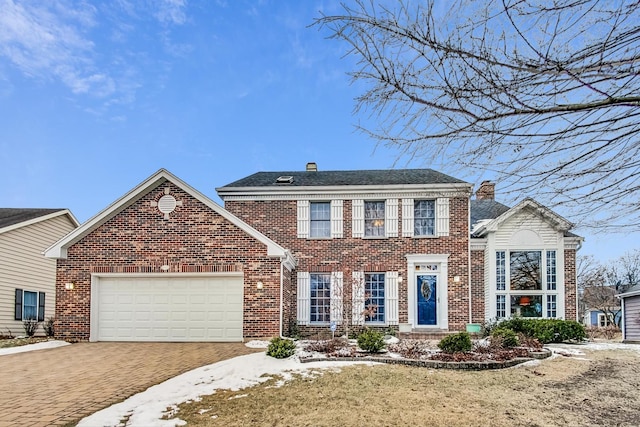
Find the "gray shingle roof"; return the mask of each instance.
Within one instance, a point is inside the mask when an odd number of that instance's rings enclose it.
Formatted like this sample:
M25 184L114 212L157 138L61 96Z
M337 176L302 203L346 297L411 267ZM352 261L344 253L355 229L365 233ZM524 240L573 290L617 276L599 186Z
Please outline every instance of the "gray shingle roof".
M486 199L481 199L479 200L475 199L470 201L471 225L476 224L479 220L488 219L495 219L510 209L509 207L494 200Z
M6 227L23 222L63 210L65 209L61 209L20 208L0 208L0 228Z
M296 187L366 185L400 185L423 184L450 184L459 183L466 184L466 182L430 169L391 169L389 170L356 170L334 171L293 171L271 172L258 172L246 177L228 184L220 188L255 187ZM293 183L277 183L276 179L282 176L293 176Z

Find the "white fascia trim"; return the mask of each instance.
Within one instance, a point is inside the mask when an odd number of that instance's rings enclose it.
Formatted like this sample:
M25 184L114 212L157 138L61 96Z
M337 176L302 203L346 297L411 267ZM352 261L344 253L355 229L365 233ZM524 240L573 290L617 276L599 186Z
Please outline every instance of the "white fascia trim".
M473 185L464 183L454 183L452 184L413 184L391 185L351 185L329 186L311 186L289 187L285 186L269 187L222 187L216 188L217 193L223 200L227 197L242 196L258 197L261 196L300 196L321 195L329 195L336 196L355 193L362 194L374 194L379 193L386 194L390 193L417 192L426 192L436 194L452 193L467 197L471 195Z
M90 219L47 249L44 254L49 258L66 258L66 249L94 230L108 220L132 204L158 184L159 181L166 180L176 185L248 234L267 246L267 255L275 257L285 257L287 253L285 249L240 219L229 212L209 198L166 170L160 169L150 177L111 204L105 209Z
M561 216L530 198L527 198L522 201L498 217L480 226L475 232L478 235L483 235L484 233L498 230L501 224L524 209L529 208L533 209L535 213L552 223L555 229L562 231L567 231L575 225L573 224Z
M635 290L637 291L628 292L616 295L616 297L620 298L621 300L627 297L631 297L640 295L640 290Z
M470 245L470 250L474 251L478 251L480 250L484 251L487 247L488 239L484 238L470 238L469 240L470 242L469 247Z
M4 233L27 226L48 220L63 215L67 215L76 228L80 225L80 224L72 213L67 209L61 209L61 210L29 220L10 225L0 229L0 234Z
M565 237L563 238L564 242L564 248L567 249L573 249L577 250L581 249L582 243L583 243L585 239L583 237L579 237L575 236L577 237Z

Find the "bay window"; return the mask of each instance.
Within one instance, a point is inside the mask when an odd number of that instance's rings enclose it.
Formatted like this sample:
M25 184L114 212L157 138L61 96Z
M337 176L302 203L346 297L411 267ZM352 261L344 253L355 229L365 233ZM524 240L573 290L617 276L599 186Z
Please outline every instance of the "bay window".
M495 280L496 304L495 317L502 318L508 316L533 317L531 318L557 317L557 275L556 250L505 250L496 252L495 265Z

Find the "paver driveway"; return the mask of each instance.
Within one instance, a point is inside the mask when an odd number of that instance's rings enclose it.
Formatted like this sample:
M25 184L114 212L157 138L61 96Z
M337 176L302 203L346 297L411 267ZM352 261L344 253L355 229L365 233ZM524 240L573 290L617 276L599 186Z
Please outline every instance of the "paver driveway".
M240 343L79 343L62 347L0 356L0 426L38 426L63 425L77 420L177 375L198 367L259 350L248 348Z

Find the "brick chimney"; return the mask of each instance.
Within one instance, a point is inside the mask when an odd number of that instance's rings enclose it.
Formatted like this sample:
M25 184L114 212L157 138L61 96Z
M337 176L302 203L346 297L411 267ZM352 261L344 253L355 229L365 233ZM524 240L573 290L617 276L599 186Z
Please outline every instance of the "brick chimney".
M318 170L317 165L315 162L308 162L306 165L306 171L316 172Z
M480 186L476 192L476 200L495 200L495 184L489 181L483 181Z

